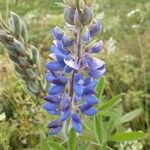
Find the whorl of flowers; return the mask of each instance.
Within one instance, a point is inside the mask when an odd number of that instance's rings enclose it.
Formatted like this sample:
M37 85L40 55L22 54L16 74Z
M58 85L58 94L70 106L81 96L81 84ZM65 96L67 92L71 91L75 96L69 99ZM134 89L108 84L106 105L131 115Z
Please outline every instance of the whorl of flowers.
M57 134L62 128L65 121L71 119L72 125L76 132L80 133L83 131L82 122L80 118L81 114L89 116L95 115L98 111L93 106L98 103L98 99L95 96L96 93L95 88L97 83L97 79L103 76L105 72L105 63L101 60L94 57L94 55L100 52L103 46L103 42L101 40L95 43L93 39L99 34L102 28L98 20L93 19L92 5L92 1L88 0L84 0L83 5L79 4L79 0L73 1L66 1L65 11L64 15L66 22L65 30L60 29L59 27L55 27L52 32L53 38L53 44L50 49L52 53L49 55L53 60L46 64L47 71L46 76L46 80L50 83L50 87L48 91L48 95L43 98L47 101L42 107L50 114L58 116L58 119L49 123L50 134Z

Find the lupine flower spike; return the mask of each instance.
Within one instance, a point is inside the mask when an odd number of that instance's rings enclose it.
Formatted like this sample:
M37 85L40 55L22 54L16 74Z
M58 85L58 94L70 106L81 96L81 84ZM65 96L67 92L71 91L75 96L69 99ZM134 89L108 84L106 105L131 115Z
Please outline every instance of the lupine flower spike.
M94 44L93 43L93 38L99 34L102 29L101 25L98 20L93 20L92 3L88 0L84 0L84 6L81 8L78 0L73 3L68 2L70 1L66 1L65 15L66 25L65 30L60 29L59 27L55 27L52 32L53 38L53 44L50 49L52 53L49 55L53 60L46 64L47 71L46 75L46 79L50 84L50 88L48 91L48 95L43 98L47 101L43 106L43 107L49 114L58 116L58 119L49 123L48 127L50 130L50 134L56 134L61 131L62 128L65 121L69 119L72 123L72 127L74 128L76 132L81 133L83 129L81 117L82 114L89 116L95 115L98 111L93 107L98 103L98 99L95 96L96 92L95 89L97 82L98 78L100 78L104 75L105 71L105 65L104 61L94 58L94 54L101 52L103 45L102 39Z

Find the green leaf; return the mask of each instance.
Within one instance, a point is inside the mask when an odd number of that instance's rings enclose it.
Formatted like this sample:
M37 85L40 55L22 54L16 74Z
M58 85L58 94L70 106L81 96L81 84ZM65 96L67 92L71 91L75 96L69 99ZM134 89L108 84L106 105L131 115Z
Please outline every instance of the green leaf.
M102 130L100 120L97 114L95 117L95 135L98 142L101 143L102 139Z
M122 104L119 104L115 110L113 114L112 112L112 116L111 114L110 118L108 122L106 122L106 128L108 137L116 128L120 119L122 116L123 111Z
M99 144L106 141L106 135L107 137L105 130L103 122L101 115L96 115L95 118L95 123L94 121L95 125L94 127L95 133L96 138L99 143Z
M93 132L93 126L94 128L93 122L94 121L90 119L92 118L87 118L85 121L84 125L86 129L90 131L91 132Z
M36 147L37 150L41 150L39 149L44 150L50 150L51 146L50 148L49 140L50 139L46 138L44 139L43 139L41 143Z
M79 148L79 150L88 150L89 144L90 143L86 143L82 144Z
M24 22L22 20L21 25L21 35L24 40L25 43L29 42L28 41L28 33L27 28Z
M49 142L49 144L52 149L53 150L65 150L65 148L63 146L56 142ZM45 150L44 148L43 150ZM51 149L50 148L50 150L51 150Z
M121 99L124 94L122 93L120 94L119 94L115 96L114 96L109 100L100 106L99 110L101 110L99 111L105 110L109 108L114 106L119 103L122 99Z
M11 28L15 31L14 32L15 36L19 37L21 33L21 19L20 18L16 13L12 12L11 13L11 19L12 23L11 21L12 25L11 23ZM15 29L13 29L13 28L14 28Z
M31 81L30 80L27 84L27 89L32 93L36 95L39 94L40 89L39 88L39 84L35 82Z
M59 2L55 2L56 5L60 7L65 8L66 5L63 3Z
M76 148L76 144L77 138L76 133L72 127L69 134L68 145L70 150L75 150Z
M32 45L31 50L32 54L31 59L33 63L34 64L38 64L39 62L39 52L37 48L33 46Z
M127 113L121 117L120 122L120 123L124 123L128 122L132 120L139 115L142 111L142 109L137 109L132 111L128 113Z
M99 98L102 96L104 88L104 77L102 77L99 81L96 88L97 93L96 97Z
M130 141L135 140L139 140L143 138L145 134L141 131L132 131L134 132L129 132L117 133L111 136L112 137L108 140L118 142Z

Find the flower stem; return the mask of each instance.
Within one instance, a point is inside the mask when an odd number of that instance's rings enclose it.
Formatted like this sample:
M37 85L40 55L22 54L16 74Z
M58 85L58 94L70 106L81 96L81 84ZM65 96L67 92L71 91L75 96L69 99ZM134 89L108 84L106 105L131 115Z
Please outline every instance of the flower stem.
M79 62L81 53L81 40L82 30L84 29L80 28L77 33L76 46L76 52L75 50L77 58L77 64ZM73 103L74 91L73 89L74 85L74 79L75 73L79 72L76 70L74 70L72 74L70 86L70 92L69 96L71 97L71 103Z

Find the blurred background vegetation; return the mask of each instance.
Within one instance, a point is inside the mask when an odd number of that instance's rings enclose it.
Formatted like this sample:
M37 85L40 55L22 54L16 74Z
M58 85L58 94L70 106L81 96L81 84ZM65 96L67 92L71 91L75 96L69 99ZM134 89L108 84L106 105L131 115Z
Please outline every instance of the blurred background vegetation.
M106 61L107 73L105 76L105 87L103 97L107 99L119 93L125 93L123 100L123 108L126 113L136 108L142 108L142 113L131 122L129 124L125 124L126 128L130 128L133 130L142 130L147 133L145 139L141 141L144 150L150 150L150 72L150 18L150 1L146 0L98 0L95 9L95 15L101 22L103 26L103 31L98 38L104 40L105 46L102 53L98 57ZM47 124L51 118L41 108L42 100L28 94L22 81L17 78L15 74L12 62L10 61L7 53L2 45L0 45L0 150L6 150L10 149L17 150L21 150L27 148L39 149L35 148L45 136L47 132ZM50 33L52 28L55 26L63 27L64 23L63 13L63 9L60 5L61 0L38 0L34 1L28 0L0 0L0 17L7 21L9 16L10 10L20 15L26 24L29 32L29 43L39 48L41 57L41 68L44 74L45 72L44 63L48 61L49 47L51 45L52 41ZM62 141L60 136L54 138L50 138L51 141ZM96 149L95 147L85 148L83 149Z

